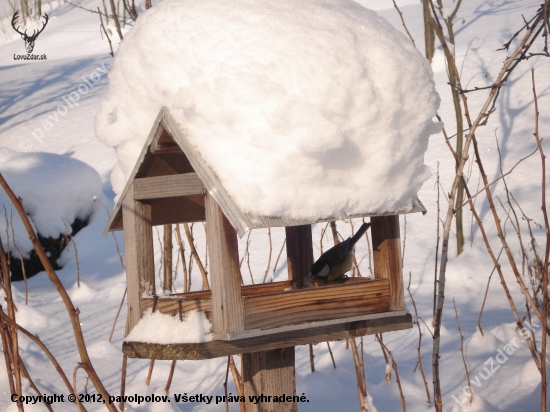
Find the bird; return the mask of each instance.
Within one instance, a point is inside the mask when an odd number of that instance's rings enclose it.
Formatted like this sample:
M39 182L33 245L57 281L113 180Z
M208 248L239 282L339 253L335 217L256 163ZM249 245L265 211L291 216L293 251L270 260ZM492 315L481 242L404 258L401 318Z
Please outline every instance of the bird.
M352 269L355 245L372 224L364 222L355 235L334 246L321 255L317 261L312 266L310 274L310 279L315 280L334 281L342 278L346 272Z

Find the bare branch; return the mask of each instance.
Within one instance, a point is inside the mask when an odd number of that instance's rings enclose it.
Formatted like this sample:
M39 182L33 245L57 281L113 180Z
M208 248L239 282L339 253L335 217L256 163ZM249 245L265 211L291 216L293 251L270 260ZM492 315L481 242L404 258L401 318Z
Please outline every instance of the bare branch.
M392 0L395 8L397 11L399 13L402 24L405 29L407 34L409 37L409 38L413 44L414 46L415 44L415 42L407 27L405 22L403 16L402 12L401 12L396 3L395 0Z

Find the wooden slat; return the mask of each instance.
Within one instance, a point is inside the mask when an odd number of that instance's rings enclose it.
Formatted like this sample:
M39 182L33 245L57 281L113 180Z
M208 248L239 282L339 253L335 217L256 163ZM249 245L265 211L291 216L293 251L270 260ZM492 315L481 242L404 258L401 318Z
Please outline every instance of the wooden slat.
M212 322L212 303L211 298L180 299L158 299L155 306L154 299L150 298L140 300L140 307L143 312L151 308L155 307L155 310L161 313L178 317L180 313L180 306L181 308L181 315L185 316L188 312L196 310L204 312L208 319Z
M200 195L204 194L204 187L201 180L196 173L188 173L184 174L140 178L134 179L134 200L140 200L175 197L181 196Z
M259 284L243 286L241 288L241 296L259 295L285 291L290 289L292 285L292 281L281 281L279 282L275 282L263 284Z
M130 332L140 319L142 314L140 306L140 298L146 291L155 294L155 280L154 276L153 247L151 217L152 213L151 206L133 199L133 185L130 186L122 202L122 210L124 222L124 234L126 261L126 267L128 294L128 320L129 330Z
M371 232L372 238L374 274L376 279L388 279L390 282L390 310L405 310L402 268L399 217L397 214L391 216L379 216L371 218L372 227Z
M339 324L277 334L261 336L235 341L213 341L201 343L173 344L157 344L138 342L123 342L123 353L131 358L174 360L194 360L209 359L226 356L274 349L278 348L345 339L352 337L412 328L412 319L410 314L400 316Z
M295 331L299 332L303 330L313 328L334 325L342 323L346 323L362 321L387 317L391 317L405 315L407 311L394 311L390 312L379 312L359 315L327 320L309 321L305 323L292 324L280 326L268 329L256 329L239 332L235 332L227 334L214 334L214 340L234 341L261 336L286 332Z
M224 333L240 331L244 330L244 312L241 294L241 280L239 264L238 243L236 231L227 219L213 197L208 192L205 197L206 225L206 232L207 244L210 256L213 321L213 329L215 333Z
M159 297L156 304L156 310L162 313L174 316L179 315L181 301L181 311L183 315L192 310L197 310L205 312L206 316L211 320L212 306L211 299L213 293L209 290L175 294L165 298ZM258 295L277 292L281 292L291 287L291 281L285 281L281 282L275 282L267 284L263 284L244 286L241 289L242 296ZM140 298L140 307L142 312L154 306L154 298Z
M274 328L283 325L349 317L358 315L388 311L389 307L389 280L368 280L361 282L353 282L330 286L290 291L283 293L258 296L251 296L243 297L245 313L245 322L246 330Z
M246 285L241 287L241 296L257 295L277 292L281 292L289 289L292 285L290 281L281 281L279 282L274 282L263 284ZM211 298L212 290L204 290L202 291L195 291L184 293L179 293L173 294L166 298L159 297L159 301L163 299L167 299L171 300L177 298Z
M204 208L196 198L203 198L203 196L189 196L185 197L164 198L148 200L146 202L152 206L152 223L154 226L158 225L182 223L187 222L192 222L205 221L205 212Z
M276 403L271 400L270 402L254 402L252 397L269 396L280 396L285 393L285 396L296 396L295 359L295 347L290 347L243 354L242 359L243 383L244 381L245 412L297 412L297 404L294 402L286 402Z
M313 257L312 236L311 225L306 225L285 227L288 274L289 280L293 280L298 288L302 288L304 283L304 277L310 273L313 262Z

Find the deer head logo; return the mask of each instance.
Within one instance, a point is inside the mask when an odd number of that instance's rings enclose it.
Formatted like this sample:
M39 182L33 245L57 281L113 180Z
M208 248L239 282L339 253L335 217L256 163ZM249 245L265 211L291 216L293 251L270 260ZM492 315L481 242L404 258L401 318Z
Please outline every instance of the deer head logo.
M32 35L27 35L27 31L23 32L19 31L19 26L16 27L16 21L18 17L18 12L17 10L13 16L11 24L15 31L20 34L25 43L26 50L28 54L32 53L36 39L46 26L48 22L49 18L47 14L44 14L45 21L42 28L38 31L34 30Z

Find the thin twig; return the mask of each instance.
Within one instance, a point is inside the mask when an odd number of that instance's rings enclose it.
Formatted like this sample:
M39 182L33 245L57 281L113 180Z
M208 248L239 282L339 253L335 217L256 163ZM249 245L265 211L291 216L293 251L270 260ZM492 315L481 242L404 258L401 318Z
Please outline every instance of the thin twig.
M76 243L68 226L64 219L62 219L63 223L65 227L66 231L65 239L69 239L70 242L72 242L74 248L75 260L76 264L77 282L77 286L80 287L80 267L79 263L78 254Z
M268 273L270 268L273 247L272 246L272 241L270 228L268 228L269 247L269 251L268 262L267 266L262 283L265 283L267 278Z
M110 53L113 58L114 56L114 52L112 47L112 43L103 23L102 14L100 11L99 7L97 7L100 19L100 26L104 33L108 41L110 49Z
M114 0L110 0L111 11L119 37L122 42L123 38L123 37L121 29L120 24L116 10L114 2Z
M352 277L355 277L355 270L357 271L357 275L358 277L362 277L362 275L359 267L360 263L360 261L358 264L355 254L353 254L353 266ZM353 221L354 220L350 219L351 233L352 237L355 233L354 228Z
M472 199L476 197L480 194L489 190L489 188L500 180L511 174L516 167L521 163L526 160L533 155L539 150L535 148L535 150L526 156L518 160L511 169L494 180L486 185L476 193L472 195ZM469 202L470 201L466 201L461 205L456 209L466 206Z
M328 228L329 223L328 221L323 229L322 228L320 239L320 253L322 256L323 252L323 239L326 233L327 228Z
M23 255L18 247L16 242L15 241L15 236L13 224L10 215L10 223L12 231L12 237L14 246L16 249L18 253L20 258L21 268L24 282L25 292L25 305L28 305L28 287L27 282L26 271L24 263Z
M422 332L418 320L418 313L414 298L410 289L412 275L409 271L409 281L407 289L411 302L413 306L416 320L415 323L416 323L419 335L417 350L418 362L421 373L424 383L426 391L427 399L427 403L431 406L431 400L429 388L428 384L423 368L421 352Z
M370 240L368 233L365 233L365 235L367 242L367 251L369 268L370 276L372 277L374 276L372 260L372 250ZM363 223L365 223L364 218L363 219Z
M375 340L380 343L381 342L383 342L383 334L381 333L377 334L375 334ZM382 350L386 365L387 364L389 364L389 360L386 353L384 349L384 346L380 345Z
M332 361L333 367L335 370L336 368L336 366L334 358L330 345L330 344L327 340L326 344L327 343L328 350Z
M75 402L77 406L80 411L84 410L82 404L78 395L77 385L76 381L77 373L78 369L82 369L87 373L86 365L82 364L83 363L78 363L78 365L74 368L73 373L73 385L76 396L75 397Z
M30 386L37 394L39 396L43 394L40 391L36 386L29 373L22 359L20 357L19 362L19 367L20 365L22 375L28 380ZM47 411L53 412L53 409L49 403L43 402L44 406L49 410Z
M200 271L202 276L203 282L203 290L207 290L211 288L210 287L207 276L208 274L203 266L199 256L194 245L194 240L187 223L184 223L184 227L186 235L191 252Z
M117 321L118 318L120 313L123 306L124 301L127 294L127 287L126 287L118 309L114 320L110 335L108 341L111 342L114 332Z
M122 256L116 236L114 231L110 231L111 234L115 243L116 249L123 269L126 270L123 257ZM93 202L97 201L105 210L110 220L111 214L108 209L105 205L99 198L95 197L94 198Z
M189 292L189 289L187 279L188 275L187 268L187 263L185 257L185 251L183 242L181 236L180 227L179 229L179 224L176 224L175 227L176 238L178 243L179 250L181 255L182 262L183 278L183 292L185 293Z
M274 266L273 271L273 280L274 280L276 272L276 267L277 269L278 262L281 256L285 246L286 242L286 238L285 238L282 245L279 253Z
M453 298L453 306L454 306L457 325L457 329L459 333L461 340L460 349L467 379L467 386L471 388L470 374L468 369L466 360L464 350L463 351L464 336L461 330L458 315L458 313L455 302L454 297ZM470 403L472 403L473 399L473 393L470 399Z
M492 270L488 279L485 293L484 297L480 311L478 318L478 322L477 324L482 336L484 336L484 334L483 330L481 326L481 321L482 315L486 301L488 294L490 282L493 274L496 269L496 265L495 265ZM504 248L502 247L497 258L497 265Z
M396 3L395 0L393 0L393 3L395 8L399 14L402 22L402 24L405 29L407 34L408 34L409 38L413 44L414 46L415 44L415 42L407 27L405 22L403 16L402 12L401 12Z
M309 347L309 355L311 372L313 373L315 371L314 358L313 350L313 346L310 342Z
M439 160L437 163L437 178L436 182L437 188L437 216L436 243L435 254L434 277L434 286L433 303L432 326L433 327L435 323L436 308L437 296L437 280L438 260L439 254L440 232L440 189Z
M176 360L172 360L169 374L165 388L165 393L168 394L170 389L174 373L176 364Z
M225 379L223 384L225 396L225 400L226 412L229 412L228 395L228 377L230 365L230 356L228 356L226 371L225 375Z
M98 14L101 16L105 16L107 19L112 18L113 20L113 16L106 13L101 12L98 7L98 11L97 11L83 7L73 3L68 0L63 0L64 2L73 6L81 9L91 13ZM128 22L124 22L124 24L128 24L130 25L132 24Z
M19 396L23 395L21 385L21 378L19 364L20 357L19 355L18 348L17 331L9 327L0 320L2 335L3 350L5 354L6 366L6 370L10 384L10 389L12 390L12 394L16 394ZM24 411L23 404L18 396L17 403L17 407L20 412Z
M147 387L148 385L149 387L152 376L153 368L154 370L155 359L151 359L148 372L145 383L146 383Z
M356 344L355 338L350 338L351 347L353 356L356 374L357 387L360 406L361 412L367 412L367 409L365 400L367 396L366 385L366 381L363 374L362 369L364 366L360 361Z
M251 244L250 238L252 231L253 230L250 230L247 238L246 245L246 249L245 256L246 254L247 265L249 272L251 280L251 284L254 284L253 274L252 273L250 263L250 255L249 248L250 242Z
M546 173L545 156L539 135L539 117L538 102L535 81L535 71L531 68L535 111L535 130L534 135L537 143L537 147L541 157L542 167L542 186L541 190L542 202L541 209L544 217L546 238L546 244L543 274L543 322L544 329L542 336L542 340L540 357L541 371L541 412L546 411L547 397L546 355L547 337L547 333L543 333L547 330L548 324L548 274L550 250L550 225L547 214L546 205L546 192L545 188L546 184ZM544 7L548 7L547 2L546 2Z
M14 394L16 391L14 377L12 367L12 363L9 349L11 345L9 337L9 332L7 326L3 322L3 317L0 317L0 332L2 343L2 347L7 349L3 350L6 369L7 376L10 389L10 393ZM21 403L18 399L17 403L19 404ZM21 409L21 408L18 404L18 408Z
M393 356L391 352L380 339L379 340L376 334L375 337L383 348L385 352L387 352L389 356L391 359L391 366L395 373L396 383L397 383L400 395L402 410L404 412L406 412L405 397L403 393L399 376L397 365Z
M230 355L229 358L229 365L239 397L244 397L244 387L241 376L238 371L232 355ZM245 402L241 402L239 403L241 412L245 412Z

